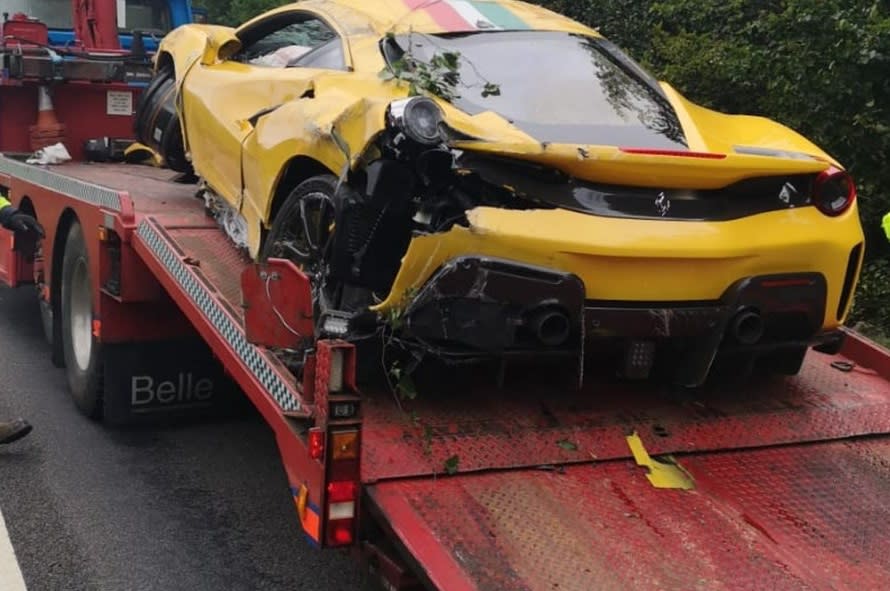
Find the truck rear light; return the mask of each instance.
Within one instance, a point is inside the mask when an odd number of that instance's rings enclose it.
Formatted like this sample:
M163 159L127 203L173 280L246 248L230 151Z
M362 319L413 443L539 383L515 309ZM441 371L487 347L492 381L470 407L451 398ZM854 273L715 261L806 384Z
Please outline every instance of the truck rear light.
M847 172L833 167L821 172L816 179L813 190L813 204L825 215L834 217L840 215L849 209L856 197L856 189L852 178Z
M327 489L328 497L328 503L340 503L350 501L354 501L357 487L355 482L348 481L330 482Z
M328 546L340 546L352 544L354 539L354 534L356 499L358 487L356 482L342 481L328 483L327 492L327 514L326 541Z
M324 454L324 448L325 434L324 430L317 428L311 428L308 433L309 451L310 457L315 460L319 460L323 458Z
M331 436L331 456L333 461L356 459L358 456L358 430L345 431L333 432Z
M353 533L354 519L343 519L345 520L330 521L327 530L327 546L343 546L352 544L354 537Z

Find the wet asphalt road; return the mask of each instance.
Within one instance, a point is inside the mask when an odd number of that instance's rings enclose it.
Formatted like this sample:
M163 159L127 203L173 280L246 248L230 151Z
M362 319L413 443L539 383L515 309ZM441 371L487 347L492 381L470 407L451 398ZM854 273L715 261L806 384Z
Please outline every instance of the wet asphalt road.
M0 287L0 349L2 377L0 388L0 418L23 416L36 427L26 439L0 449L0 506L29 591L128 590L308 590L325 591L361 589L359 570L347 556L311 548L301 536L272 433L257 416L163 428L114 431L80 417L68 397L63 370L52 367L42 334L33 293L28 287L13 291Z

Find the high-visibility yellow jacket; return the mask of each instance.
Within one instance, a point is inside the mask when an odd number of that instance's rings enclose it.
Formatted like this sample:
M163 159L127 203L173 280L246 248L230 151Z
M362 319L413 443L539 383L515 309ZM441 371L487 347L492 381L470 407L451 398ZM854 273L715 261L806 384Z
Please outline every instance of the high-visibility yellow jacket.
M890 212L888 212L883 218L882 222L882 226L888 240L890 240Z

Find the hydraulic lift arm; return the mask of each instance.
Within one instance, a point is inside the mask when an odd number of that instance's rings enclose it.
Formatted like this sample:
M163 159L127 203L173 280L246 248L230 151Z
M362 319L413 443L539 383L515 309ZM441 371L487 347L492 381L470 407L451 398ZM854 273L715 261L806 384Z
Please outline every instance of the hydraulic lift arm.
M88 50L120 50L117 22L117 0L72 0L73 20L75 35L83 44L84 48Z

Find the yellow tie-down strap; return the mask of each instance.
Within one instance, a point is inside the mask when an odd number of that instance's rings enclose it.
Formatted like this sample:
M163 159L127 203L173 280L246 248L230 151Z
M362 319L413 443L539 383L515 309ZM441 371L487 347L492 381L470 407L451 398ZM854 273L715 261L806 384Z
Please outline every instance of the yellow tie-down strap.
M689 490L694 488L694 482L690 474L670 456L663 457L665 461L655 460L649 455L637 433L635 432L626 438L636 463L640 466L648 468L647 478L655 488Z

